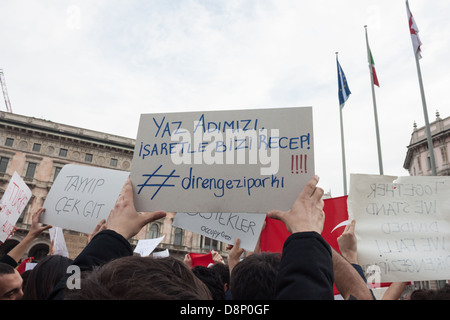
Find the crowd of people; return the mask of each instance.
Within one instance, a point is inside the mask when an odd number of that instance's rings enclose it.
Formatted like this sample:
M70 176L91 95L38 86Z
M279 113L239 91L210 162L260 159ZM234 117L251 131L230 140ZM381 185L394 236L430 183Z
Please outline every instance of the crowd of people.
M216 252L213 257L215 263L210 267L192 266L187 255L183 261L172 257L159 258L135 256L128 240L138 233L145 225L167 215L162 211L138 213L134 207L132 186L130 180L126 182L117 201L106 222L94 230L85 248L74 260L51 253L37 263L34 269L21 273L16 269L31 242L52 226L44 226L39 223L39 216L44 212L42 208L33 213L31 227L26 237L7 254L0 258L0 299L21 300L125 300L175 300L304 300L335 300L333 289L334 284L344 300L374 300L375 296L368 285L357 258L357 242L354 232L356 221L349 224L338 239L340 253L336 252L321 236L325 217L323 209L323 191L318 185L319 178L315 176L308 182L295 201L289 211L270 211L268 217L283 221L291 235L285 242L282 253L259 252L258 248L244 255L239 239L230 247L227 262ZM450 299L450 285L438 290L415 290L408 298L412 300ZM395 300L400 299L407 283L393 283L385 292L383 299Z

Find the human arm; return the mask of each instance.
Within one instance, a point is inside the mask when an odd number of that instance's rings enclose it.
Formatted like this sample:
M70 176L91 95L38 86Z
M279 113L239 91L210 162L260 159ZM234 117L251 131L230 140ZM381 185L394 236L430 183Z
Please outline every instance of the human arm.
M39 223L39 217L45 210L44 208L40 208L32 213L32 221L30 229L27 234L22 241L13 248L8 254L12 259L18 263L26 251L30 246L34 240L40 236L42 232L51 228L52 226L48 225L44 226Z
M345 300L351 297L361 300L373 300L373 296L368 287L362 272L360 274L356 268L361 269L358 262L357 253L357 239L354 232L356 221L352 219L351 223L346 226L342 234L337 239L341 255L336 250L332 249L332 257L335 282L336 287Z
M396 300L400 299L401 296L406 287L407 283L408 282L393 282L388 288L384 294L382 298L382 300Z
M142 213L138 213L135 208L133 200L133 193L131 181L128 179L124 186L118 199L106 222L108 228L97 233L79 255L74 260L73 265L78 266L80 271L91 270L93 267L102 265L112 260L122 257L132 255L133 251L128 239L138 233L143 226L150 222L164 217L166 213L161 211ZM50 296L50 299L62 299L64 289L66 286L66 281L69 275L66 275L58 284Z
M186 254L184 258L184 262L191 270L192 268L192 259L190 255L191 254Z
M224 263L223 257L217 252L213 250L212 253L212 258L214 262L214 264L220 263Z
M106 230L107 226L106 223L106 219L102 219L96 226L91 234L87 234L88 240L87 238L87 243L88 243L92 240L95 235L101 231Z
M352 219L351 223L346 226L343 232L337 239L338 245L339 245L339 249L343 257L353 264L358 264L357 253L357 240L354 232L355 228L356 221Z
M353 265L340 254L336 250L332 249L332 257L334 276L335 285L339 292L346 300L352 297L358 300L373 300L373 297L365 281L358 272Z
M130 179L127 180L116 203L114 208L110 213L106 222L107 229L115 231L126 239L129 239L138 233L146 224L166 216L166 212L162 211L148 212L144 212L140 213L136 211L134 204L132 184Z
M291 234L286 240L283 247L282 257L276 283L276 299L333 299L333 269L331 248L321 236L324 222L323 201L323 189L317 187L319 178L315 176L310 179L297 198L289 211L285 212L277 211L268 212L268 217L282 220Z
M95 228L92 234L93 236L89 243L79 256L74 260L74 264L82 265L86 269L96 265L99 265L115 258L127 255L131 255L132 251L127 240L135 235L148 223L166 216L165 212L161 211L140 213L136 211L133 199L133 191L130 179L127 180L117 200L106 221L106 226L101 221ZM117 246L113 245L117 242Z
M228 260L229 272L231 276L231 274L233 269L239 262L241 256L244 252L244 248L240 248L240 240L241 239L237 238L234 245L232 246L228 256Z

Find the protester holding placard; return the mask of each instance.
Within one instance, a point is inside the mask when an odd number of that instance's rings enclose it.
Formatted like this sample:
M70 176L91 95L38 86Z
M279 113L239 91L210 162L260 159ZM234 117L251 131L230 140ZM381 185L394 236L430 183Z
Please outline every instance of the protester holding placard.
M133 192L131 182L128 178L113 209L109 215L107 221L107 230L101 231L95 235L83 251L78 256L74 261L73 265L77 267L75 270L75 275L78 267L78 271L92 270L94 266L100 266L108 262L118 258L132 255L133 251L130 244L127 240L137 234L143 226L153 221L163 217L167 214L162 211L139 213L135 209L133 201ZM64 298L64 291L69 275L68 275L60 281L51 295L51 298L58 299Z
M322 198L324 191L317 186L319 179L318 175L310 179L297 198L290 210L285 212L277 211L268 212L269 217L281 220L285 223L288 231L292 233L285 242L283 249L281 263L277 278L276 293L277 299L324 299L333 300L333 271L332 254L330 246L321 236L324 220L323 202Z
M9 264L14 267L17 267L18 263L28 248L34 240L40 236L42 232L53 227L48 225L44 226L39 223L39 218L41 214L46 210L42 208L40 208L32 214L32 223L29 231L23 240L18 244L6 255L0 258L0 262L3 262Z

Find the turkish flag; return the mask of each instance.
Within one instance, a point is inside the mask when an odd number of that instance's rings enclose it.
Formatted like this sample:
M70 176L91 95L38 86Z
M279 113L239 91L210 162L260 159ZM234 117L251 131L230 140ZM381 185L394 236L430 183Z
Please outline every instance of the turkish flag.
M208 267L210 264L214 264L214 261L212 257L212 252L210 252L206 254L194 253L189 253L190 256L192 260L192 268L196 266L201 266Z
M341 196L343 197L332 198L324 200L324 204L325 220L323 230L321 236L338 252L340 252L337 240L344 230L346 223L344 223L348 220L347 201L347 196ZM266 217L265 226L261 233L260 240L261 252L282 252L283 245L285 241L290 234L287 230L283 222Z
M332 198L324 200L324 206L325 220L323 230L321 235L333 249L340 253L339 247L336 239L341 235L344 230L348 220L347 200L347 196L341 196L343 197ZM265 226L260 235L260 244L261 252L282 252L283 245L285 241L290 234L282 221L277 220L266 217ZM333 286L334 294L336 295L340 293L335 286Z

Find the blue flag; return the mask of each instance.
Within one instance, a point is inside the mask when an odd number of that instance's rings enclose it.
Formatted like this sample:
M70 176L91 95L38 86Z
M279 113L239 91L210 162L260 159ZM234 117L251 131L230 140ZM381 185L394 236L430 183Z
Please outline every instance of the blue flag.
M347 81L344 73L339 63L338 59L336 59L337 61L338 81L339 91L338 90L339 102L342 109L349 96L351 93L350 89L349 89Z

